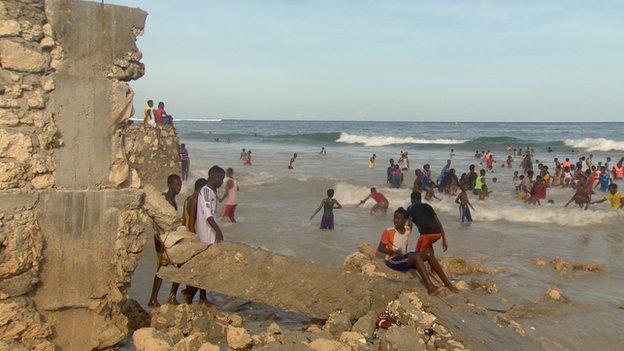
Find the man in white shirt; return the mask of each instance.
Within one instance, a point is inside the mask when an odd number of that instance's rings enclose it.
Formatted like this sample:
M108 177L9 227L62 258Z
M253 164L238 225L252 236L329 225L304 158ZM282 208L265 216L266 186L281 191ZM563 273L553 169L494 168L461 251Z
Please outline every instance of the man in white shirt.
M223 235L221 230L216 221L217 213L217 208L218 198L216 194L218 188L222 186L225 174L224 170L217 166L213 166L209 171L208 180L208 184L201 189L198 197L197 206L197 213L195 229L197 234L202 242L210 245L216 242L223 241Z
M223 169L217 166L214 166L209 169L207 183L200 191L197 200L197 211L195 223L195 232L199 237L200 241L209 245L223 241L223 235L221 230L216 221L217 213L217 205L218 199L216 193L218 188L222 186L225 173ZM190 304L192 301L198 289L192 286L187 286L183 292L185 302ZM209 304L207 299L206 290L200 288L199 299L199 304Z

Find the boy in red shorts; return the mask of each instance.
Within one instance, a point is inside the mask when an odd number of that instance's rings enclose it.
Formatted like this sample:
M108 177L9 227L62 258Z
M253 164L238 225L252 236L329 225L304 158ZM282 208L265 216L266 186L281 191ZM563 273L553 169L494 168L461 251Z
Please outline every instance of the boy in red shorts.
M391 269L404 272L412 269L416 269L422 280L429 294L435 295L440 292L443 288L433 284L425 267L424 261L429 261L432 268L437 272L436 265L441 269L437 260L432 265L431 260L435 260L435 257L426 255L425 253L417 252L407 252L408 242L411 233L411 229L407 223L408 215L406 210L401 207L394 212L394 227L390 227L383 231L378 247L378 251L385 254L385 264ZM457 289L449 283L447 286L454 291Z

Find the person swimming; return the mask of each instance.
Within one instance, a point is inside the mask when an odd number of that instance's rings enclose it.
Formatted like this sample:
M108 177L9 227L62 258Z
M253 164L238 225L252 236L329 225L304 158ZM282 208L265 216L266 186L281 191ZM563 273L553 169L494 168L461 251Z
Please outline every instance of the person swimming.
M373 186L370 190L370 194L357 205L356 208L365 203L371 198L377 203L370 209L371 215L379 212L386 213L389 206L389 202L385 196L379 192Z

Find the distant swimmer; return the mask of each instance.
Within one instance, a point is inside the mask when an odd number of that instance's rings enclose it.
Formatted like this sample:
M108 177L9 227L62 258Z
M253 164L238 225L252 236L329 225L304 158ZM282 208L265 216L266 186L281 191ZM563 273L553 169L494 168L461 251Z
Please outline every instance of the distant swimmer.
M387 169L387 183L391 183L392 177L392 175L394 171L395 162L394 159L391 158L389 161L389 166Z
M323 199L318 207L310 218L311 221L317 213L323 208L323 214L320 226L320 229L330 230L334 230L334 218L333 209L341 209L342 205L334 198L334 189L328 189L326 195L327 193L327 198Z
M450 149L450 154L449 154L451 158L455 156L456 155L453 148Z
M619 180L624 179L624 170L623 161L621 160L615 165L614 165L612 170L613 176L614 179L618 179Z
M369 159L369 161L368 166L371 170L376 168L376 154L373 154Z
M507 153L510 157L513 154L514 150L512 146L510 145L509 144L506 148Z
M552 151L553 153L553 149L549 146L547 150L547 152L551 153Z
M470 210L471 208L474 212L474 208L470 202L466 190L467 190L465 186L461 188L461 191L455 200L455 201L459 206L460 219L462 224L467 223L472 223L472 218Z
M608 186L608 193L602 199L591 202L591 204L595 204L603 202L608 201L610 205L613 210L619 210L624 209L624 192L618 192L617 184L613 183Z
M239 161L243 161L245 157L247 154L246 149L244 148L242 148L239 159L241 160Z
M294 163L296 160L298 155L296 154L298 153L294 153L292 158L290 160L288 165L288 169L294 169Z
M324 156L328 154L327 153L325 147L322 147L322 148L319 153L320 156Z
M389 206L389 202L385 196L379 192L374 187L370 189L370 194L357 205L356 208L365 203L371 198L377 203L370 210L371 214L379 213L380 212L385 214L387 211Z
M224 206L221 213L221 217L229 218L232 223L236 223L235 216L235 212L237 205L237 195L239 188L237 181L234 177L234 171L231 167L226 170L226 176L224 180L225 189L225 193L223 197L219 199L219 202L224 203Z
M546 197L546 188L547 190L546 184L542 177L543 176L537 176L535 181L531 189L531 194L524 202L535 205L533 204L541 205L540 201Z
M252 155L251 150L248 150L244 156L243 157L243 164L246 166L251 166L252 164Z

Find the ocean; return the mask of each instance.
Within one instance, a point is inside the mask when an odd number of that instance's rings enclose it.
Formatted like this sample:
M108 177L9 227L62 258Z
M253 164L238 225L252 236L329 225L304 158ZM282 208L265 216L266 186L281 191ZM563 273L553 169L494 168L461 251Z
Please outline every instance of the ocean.
M529 335L539 340L546 350L591 350L616 349L624 344L624 311L620 308L624 303L624 211L612 211L606 203L591 206L587 211L563 205L573 195L570 189L549 189L546 197L554 203L531 206L516 200L512 183L512 172L519 169L520 157L514 156L513 168L501 168L507 158L506 147L535 149L534 163L545 163L554 172L553 158L577 160L580 156L592 154L595 165L611 156L612 164L624 156L624 123L493 123L316 121L175 120L181 143L187 144L191 159L191 176L178 200L181 204L197 177L205 177L211 165L233 168L240 186L237 224L221 221L225 239L244 243L340 269L346 255L355 251L358 243L367 242L376 245L383 229L392 226L392 213L395 208L408 205L414 170L430 163L435 177L449 158L459 177L472 163L481 169L474 150L491 150L495 158L494 171L485 177L492 193L484 202L469 194L476 209L473 213L474 222L469 226L461 226L455 197L438 195L442 199L428 202L437 210L448 237L449 251L437 251L439 256L459 256L493 266L507 268L504 273L488 276L500 286L499 294L479 296L477 303L486 306L510 306L528 304L543 298L548 287L558 287L568 295L571 302L530 314L519 320ZM336 231L319 231L320 216L308 220L330 187L336 190L335 197L345 208L335 211ZM605 270L600 272L575 272L558 276L551 266L536 266L534 260L542 257L605 264ZM135 274L130 295L143 303L148 299L154 267L150 262L153 248L149 245L141 265ZM405 188L388 189L385 174L389 158L397 159L400 151L408 151L411 170L405 173ZM389 198L391 211L386 215L370 215L370 204L356 208L357 203L368 194L370 187L375 187ZM252 166L243 166L238 158L242 148L252 151ZM287 169L289 159L295 151L299 155L292 171ZM373 153L378 157L375 170L368 167L368 161ZM164 284L161 290L161 302L165 301L168 285ZM322 146L328 151L326 156L318 155ZM593 199L604 196L598 189ZM473 276L458 276L466 281ZM624 188L624 182L618 181L619 188ZM416 245L414 236L409 247Z

